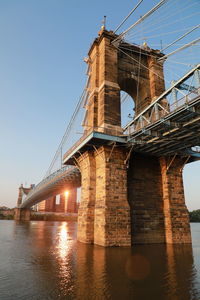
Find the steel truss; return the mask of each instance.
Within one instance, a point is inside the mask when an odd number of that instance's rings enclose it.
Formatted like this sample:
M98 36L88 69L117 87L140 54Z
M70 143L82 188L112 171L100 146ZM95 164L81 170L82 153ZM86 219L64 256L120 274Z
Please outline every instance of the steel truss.
M134 144L134 149L137 151L154 155L171 155L177 152L180 154L189 153L192 155L195 151L191 150L191 147L200 145L200 75L199 77L200 64L199 64L187 73L180 79L176 82L173 82L171 87L167 90L154 101L144 110L125 126L124 132L127 136L127 142L130 144Z

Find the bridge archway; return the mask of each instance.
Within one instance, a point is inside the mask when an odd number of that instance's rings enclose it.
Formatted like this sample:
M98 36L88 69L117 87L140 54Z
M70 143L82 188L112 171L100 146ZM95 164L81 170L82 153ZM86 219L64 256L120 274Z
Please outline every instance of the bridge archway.
M145 70L144 65L148 65L148 61L141 63L139 57L137 57L138 63L134 63L129 56L128 62L126 57L119 55L118 60L118 83L121 91L123 91L130 95L134 102L134 107L135 113L136 115L140 113L143 109L151 103L151 97L152 99L151 93L150 80L149 75L147 71L148 67Z
M188 208L189 211L199 209L199 175L200 163L200 159L199 161L195 161L186 165L183 170L183 177L185 196L186 204ZM191 201L193 204L193 206L191 206Z
M133 98L127 93L121 90L120 92L121 106L121 126L122 128L134 118L135 114L135 102Z

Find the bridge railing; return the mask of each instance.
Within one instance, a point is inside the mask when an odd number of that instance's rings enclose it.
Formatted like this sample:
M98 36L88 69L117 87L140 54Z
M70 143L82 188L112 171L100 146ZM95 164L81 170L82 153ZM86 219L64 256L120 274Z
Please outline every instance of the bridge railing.
M196 88L197 94L195 94L192 92L185 96L172 103L165 107L161 107L161 105L154 104L156 105L150 109L152 110L148 112L147 112L139 118L136 122L132 124L124 130L124 134L129 135L130 135L134 132L141 129L149 124L157 121L169 114L176 111L177 110L186 105L191 103L194 99L198 98L200 94L198 90Z
M181 89L181 85L185 82L190 78L196 74L200 68L200 65L198 65L184 76L178 82L173 84L173 86L166 91L160 96L143 111L124 127L124 134L129 135L133 134L138 130L140 130L149 124L153 123L161 119L167 115L177 110L186 105L188 105L197 98L199 98L200 92L200 84L198 81L196 86L187 85L188 89L185 93ZM193 80L190 81L193 82Z
M196 88L195 91L191 92L185 96L184 96L176 101L175 100L172 104L171 103L169 107L170 112L172 112L184 105L187 104L188 104L194 99L198 96L196 95L200 95L200 89Z

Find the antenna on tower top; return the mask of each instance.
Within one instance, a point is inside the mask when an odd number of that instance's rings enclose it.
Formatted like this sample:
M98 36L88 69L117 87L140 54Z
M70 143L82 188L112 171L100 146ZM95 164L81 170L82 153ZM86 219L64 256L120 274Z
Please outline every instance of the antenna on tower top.
M105 15L102 21L102 25L101 29L105 29L106 27L106 17Z

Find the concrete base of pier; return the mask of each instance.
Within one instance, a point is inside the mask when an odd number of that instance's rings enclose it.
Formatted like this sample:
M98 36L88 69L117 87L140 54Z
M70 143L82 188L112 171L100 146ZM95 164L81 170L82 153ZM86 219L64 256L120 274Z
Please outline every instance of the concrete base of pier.
M28 209L15 208L14 213L14 220L19 221L30 221L31 211L32 210Z

